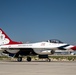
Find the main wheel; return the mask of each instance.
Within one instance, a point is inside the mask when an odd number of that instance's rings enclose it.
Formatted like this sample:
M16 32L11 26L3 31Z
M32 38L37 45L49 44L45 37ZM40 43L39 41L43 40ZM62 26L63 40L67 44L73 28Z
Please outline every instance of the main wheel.
M27 57L27 61L30 62L31 61L31 57Z
M17 60L19 62L23 61L22 60L22 57L18 57Z

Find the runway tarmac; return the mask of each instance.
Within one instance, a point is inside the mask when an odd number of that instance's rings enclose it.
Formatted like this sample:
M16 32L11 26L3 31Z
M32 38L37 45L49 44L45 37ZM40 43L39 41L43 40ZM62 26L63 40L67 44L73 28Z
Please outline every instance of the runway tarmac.
M41 62L43 61L35 62L36 61L30 62L17 62L13 61L15 62L9 61L10 62L6 61L0 61L0 75L76 75L76 61L72 61L62 62L55 61L57 62Z

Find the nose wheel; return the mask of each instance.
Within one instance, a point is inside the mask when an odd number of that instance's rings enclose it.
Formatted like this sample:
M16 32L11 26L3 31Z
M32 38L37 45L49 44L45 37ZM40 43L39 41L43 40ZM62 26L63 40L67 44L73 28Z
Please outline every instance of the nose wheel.
M50 62L52 60L48 58L48 62Z

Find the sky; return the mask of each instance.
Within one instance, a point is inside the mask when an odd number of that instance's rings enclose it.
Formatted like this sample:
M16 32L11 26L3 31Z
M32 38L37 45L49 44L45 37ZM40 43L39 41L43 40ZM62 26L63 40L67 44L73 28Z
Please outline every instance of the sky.
M36 42L45 41L49 39L57 39L70 44L76 44L76 0L0 0L0 28L1 28L7 33L10 38L16 41L29 42Z

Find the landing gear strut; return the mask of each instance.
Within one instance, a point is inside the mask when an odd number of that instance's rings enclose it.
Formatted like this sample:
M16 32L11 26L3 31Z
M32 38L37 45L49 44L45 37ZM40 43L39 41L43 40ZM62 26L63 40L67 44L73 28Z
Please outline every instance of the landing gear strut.
M47 61L50 62L52 60L48 58Z
M30 62L31 61L31 57L27 57L27 61Z

